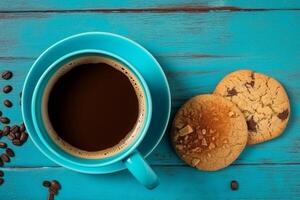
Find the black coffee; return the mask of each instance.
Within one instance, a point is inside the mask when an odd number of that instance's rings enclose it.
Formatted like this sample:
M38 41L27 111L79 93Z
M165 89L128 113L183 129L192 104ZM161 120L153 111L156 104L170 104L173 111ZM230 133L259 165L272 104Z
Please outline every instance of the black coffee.
M136 125L139 114L139 102L137 94L132 82L130 81L126 71L122 72L107 64L103 63L95 64L84 64L73 68L68 72L59 78L50 92L48 103L48 112L50 121L58 136L71 145L79 149L87 151L97 151L106 149L118 144Z

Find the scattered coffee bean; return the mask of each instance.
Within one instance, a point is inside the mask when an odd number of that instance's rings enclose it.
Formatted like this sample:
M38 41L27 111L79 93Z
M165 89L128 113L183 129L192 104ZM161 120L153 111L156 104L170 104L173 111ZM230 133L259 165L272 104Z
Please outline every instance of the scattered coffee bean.
M10 158L9 157L6 153L2 153L1 156L0 156L3 162L10 162Z
M3 177L4 175L4 173L1 169L0 171L0 177Z
M23 122L20 126L20 132L24 132L26 129L25 125L24 124Z
M26 132L22 132L20 137L20 141L23 143L25 143L26 142L28 138L28 134Z
M14 134L16 139L20 139L21 133L19 132L17 132Z
M19 126L15 125L13 125L10 129L10 133L16 134L15 133L19 132Z
M0 148L6 148L7 146L7 144L3 142L0 142Z
M56 190L60 190L61 188L60 184L57 180L53 180L52 182L51 180L51 187Z
M58 190L57 190L53 188L51 188L51 185L49 189L50 194L57 195L58 194Z
M49 192L47 200L54 200L54 194L50 193Z
M6 99L7 100L3 100L5 101L3 102L5 106L9 108L13 106L11 105L13 105L11 101Z
M231 190L235 191L236 189L237 191L239 186L238 183L236 180L232 180L234 181L231 181L230 187L231 185Z
M3 135L6 136L10 133L10 127L9 126L5 126L3 129Z
M20 140L18 139L14 139L12 142L13 144L17 146L21 146L22 144Z
M6 150L6 154L10 157L14 157L15 155L14 151L10 148L7 148Z
M3 135L3 131L1 130L0 130L0 137L1 139Z
M0 156L0 166L1 168L4 164Z
M0 184L1 186L4 182L4 179L2 178L0 178Z
M14 140L15 139L15 135L13 133L9 133L11 134L8 134L7 138L10 140Z
M10 123L10 119L6 117L0 117L0 122L4 124L9 124Z
M11 71L4 71L6 72L2 72L2 78L6 80L10 80L8 79L12 78L13 74Z
M49 188L51 185L50 181L44 180L46 181L43 181L42 185L45 187Z
M11 85L7 85L3 87L3 91L4 93L8 93L12 91L12 89L13 89Z

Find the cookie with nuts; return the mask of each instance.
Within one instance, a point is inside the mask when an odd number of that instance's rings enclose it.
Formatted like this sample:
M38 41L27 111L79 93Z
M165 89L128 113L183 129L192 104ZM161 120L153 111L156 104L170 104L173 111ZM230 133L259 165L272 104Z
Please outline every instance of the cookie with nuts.
M246 121L242 113L234 103L219 96L206 94L208 95L199 95L192 98L185 103L178 111L175 116L172 127L171 135L172 139L172 143L179 157L192 167L207 171L215 171L223 168L229 165L236 160L247 144L247 126Z
M270 140L277 137L282 134L288 122L290 113L290 105L288 96L283 86L276 80L263 74L258 73L248 70L240 70L231 73L224 77L217 86L214 93L223 97L235 103L242 112L247 121L248 131L248 144L255 144Z

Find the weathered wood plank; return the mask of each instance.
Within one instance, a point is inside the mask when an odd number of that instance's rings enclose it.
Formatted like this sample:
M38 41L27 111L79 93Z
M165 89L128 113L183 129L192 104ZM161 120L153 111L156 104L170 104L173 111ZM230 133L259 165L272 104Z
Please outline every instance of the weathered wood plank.
M166 167L162 166L154 168L160 178L160 186L152 191L146 190L126 171L118 173L105 175L87 175L69 171L62 168L18 169L13 169L5 172L5 183L0 188L1 199L20 199L24 200L41 199L46 199L47 189L42 186L43 180L50 180L57 179L61 183L62 187L56 199L70 200L115 199L137 199L150 200L163 199L168 200L183 199L187 200L204 199L267 199L300 199L300 184L296 177L300 177L299 165L283 165L259 166L238 166L230 167L218 172L211 173L198 171L188 167ZM237 180L239 184L239 189L235 191L230 190L230 181Z
M254 146L248 148L236 162L236 164L265 163L300 163L299 143L300 139L299 133L300 99L300 82L299 78L300 72L299 68L300 62L300 58L296 57L288 61L279 57L264 56L256 58L248 57L235 58L227 57L195 57L179 57L159 56L158 59L162 65L167 75L170 84L172 96L172 113L187 99L199 93L207 93L212 92L216 84L224 75L233 70L240 69L240 67L253 69L267 74L271 74L285 85L291 100L292 106L292 115L289 126L284 135L277 139L266 143ZM14 90L10 96L16 104L11 110L6 108L0 103L0 109L3 113L11 118L13 123L18 123L22 121L20 113L20 109L17 103L19 99L19 94L26 74L33 60L27 59L21 59L19 60L2 60L0 63L0 70L5 69L10 69L15 73L15 77L11 80ZM54 164L46 158L29 142L24 146L20 148L15 148L17 156L8 166L54 166ZM182 165L182 162L176 156L169 143L168 131L163 141L148 159L152 164L159 165ZM1 103L7 96L2 93L0 96ZM8 81L0 80L0 86L4 86ZM29 160L27 155L31 155Z
M221 1L217 0L201 0L197 1L193 0L175 0L161 1L157 0L147 1L141 1L137 0L129 1L123 1L121 2L117 0L103 1L92 0L88 1L78 0L67 1L53 0L47 0L41 1L37 0L25 1L16 1L12 2L9 0L2 0L0 3L0 11L22 11L51 10L115 10L142 9L151 9L155 8L160 9L165 8L165 10L192 10L193 8L200 7L214 10L212 9L219 7L225 10L249 8L256 9L266 8L267 9L287 9L300 8L300 3L296 0L289 0L291 1L283 0L258 1L252 0L248 1L230 0L225 0Z
M112 32L126 36L142 44L156 55L161 55L170 56L172 60L174 56L211 57L217 57L224 56L237 59L244 56L256 58L266 55L274 57L274 59L286 60L291 59L300 54L300 41L294 39L300 35L300 30L299 26L300 18L300 11L272 11L268 12L230 12L194 13L190 14L184 13L148 13L144 14L132 13L71 13L67 14L43 13L0 13L0 57L36 57L45 49L57 41L73 34L89 31L103 31Z

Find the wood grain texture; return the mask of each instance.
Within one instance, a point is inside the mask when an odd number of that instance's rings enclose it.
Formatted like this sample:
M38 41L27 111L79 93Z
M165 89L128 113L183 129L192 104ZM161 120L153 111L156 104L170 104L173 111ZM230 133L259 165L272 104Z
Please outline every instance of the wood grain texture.
M234 166L218 172L200 172L189 167L161 166L154 168L160 178L160 186L152 191L147 190L137 183L127 171L123 171L118 173L105 175L87 175L74 172L61 168L54 168L24 169L19 170L13 169L5 172L6 184L0 187L1 199L7 199L11 200L20 199L24 200L41 199L46 199L47 191L42 185L43 180L50 180L57 179L61 183L62 187L56 200L90 200L99 199L104 200L119 199L121 198L131 200L139 199L148 200L157 200L161 199L168 200L184 200L207 199L207 200L224 199L250 200L255 199L299 199L300 195L300 185L298 179L292 177L300 177L299 165L293 165L285 166L277 165L275 166ZM239 184L239 189L235 191L230 190L230 181L237 180Z
M15 88L10 94L0 93L0 110L12 119L12 123L20 123L22 119L19 104L19 95L26 75L32 63L43 50L57 41L72 34L88 31L109 31L126 36L140 43L152 52L165 70L171 88L172 98L172 117L180 105L189 98L200 93L211 93L221 77L234 70L246 68L265 73L279 80L286 88L291 101L292 113L288 127L283 136L272 141L247 148L233 165L221 171L212 173L200 172L188 167L178 159L170 145L168 131L161 143L147 159L157 172L161 180L161 185L153 191L148 191L138 184L127 171L114 174L94 176L76 173L57 166L40 153L29 140L23 147L13 147L17 155L5 168L5 184L0 187L0 199L46 199L46 190L40 185L44 179L58 179L64 187L57 199L118 199L122 198L131 199L294 199L300 199L298 178L300 171L300 127L300 42L298 38L300 34L300 1L277 1L206 0L132 1L79 1L44 0L16 1L1 0L0 5L0 71L8 69L14 71L14 78L9 81L0 80L0 88L9 83ZM240 187L238 191L232 192L228 186L233 179L238 180ZM5 98L13 99L14 107L10 109L4 108L2 103Z
M156 8L168 10L187 10L187 8L209 8L212 10L219 7L223 10L231 10L227 8L248 9L296 9L300 8L300 2L296 0L279 0L261 1L251 0L247 1L235 0L173 0L162 1L160 0L144 1L135 0L127 1L121 1L116 0L104 1L92 0L88 1L76 0L69 1L51 0L46 0L42 1L36 0L32 0L28 1L24 0L14 1L13 3L9 0L2 0L0 3L0 11L14 11L12 12L21 11L56 11L79 10L105 10L110 11L135 10L143 9L144 10Z

